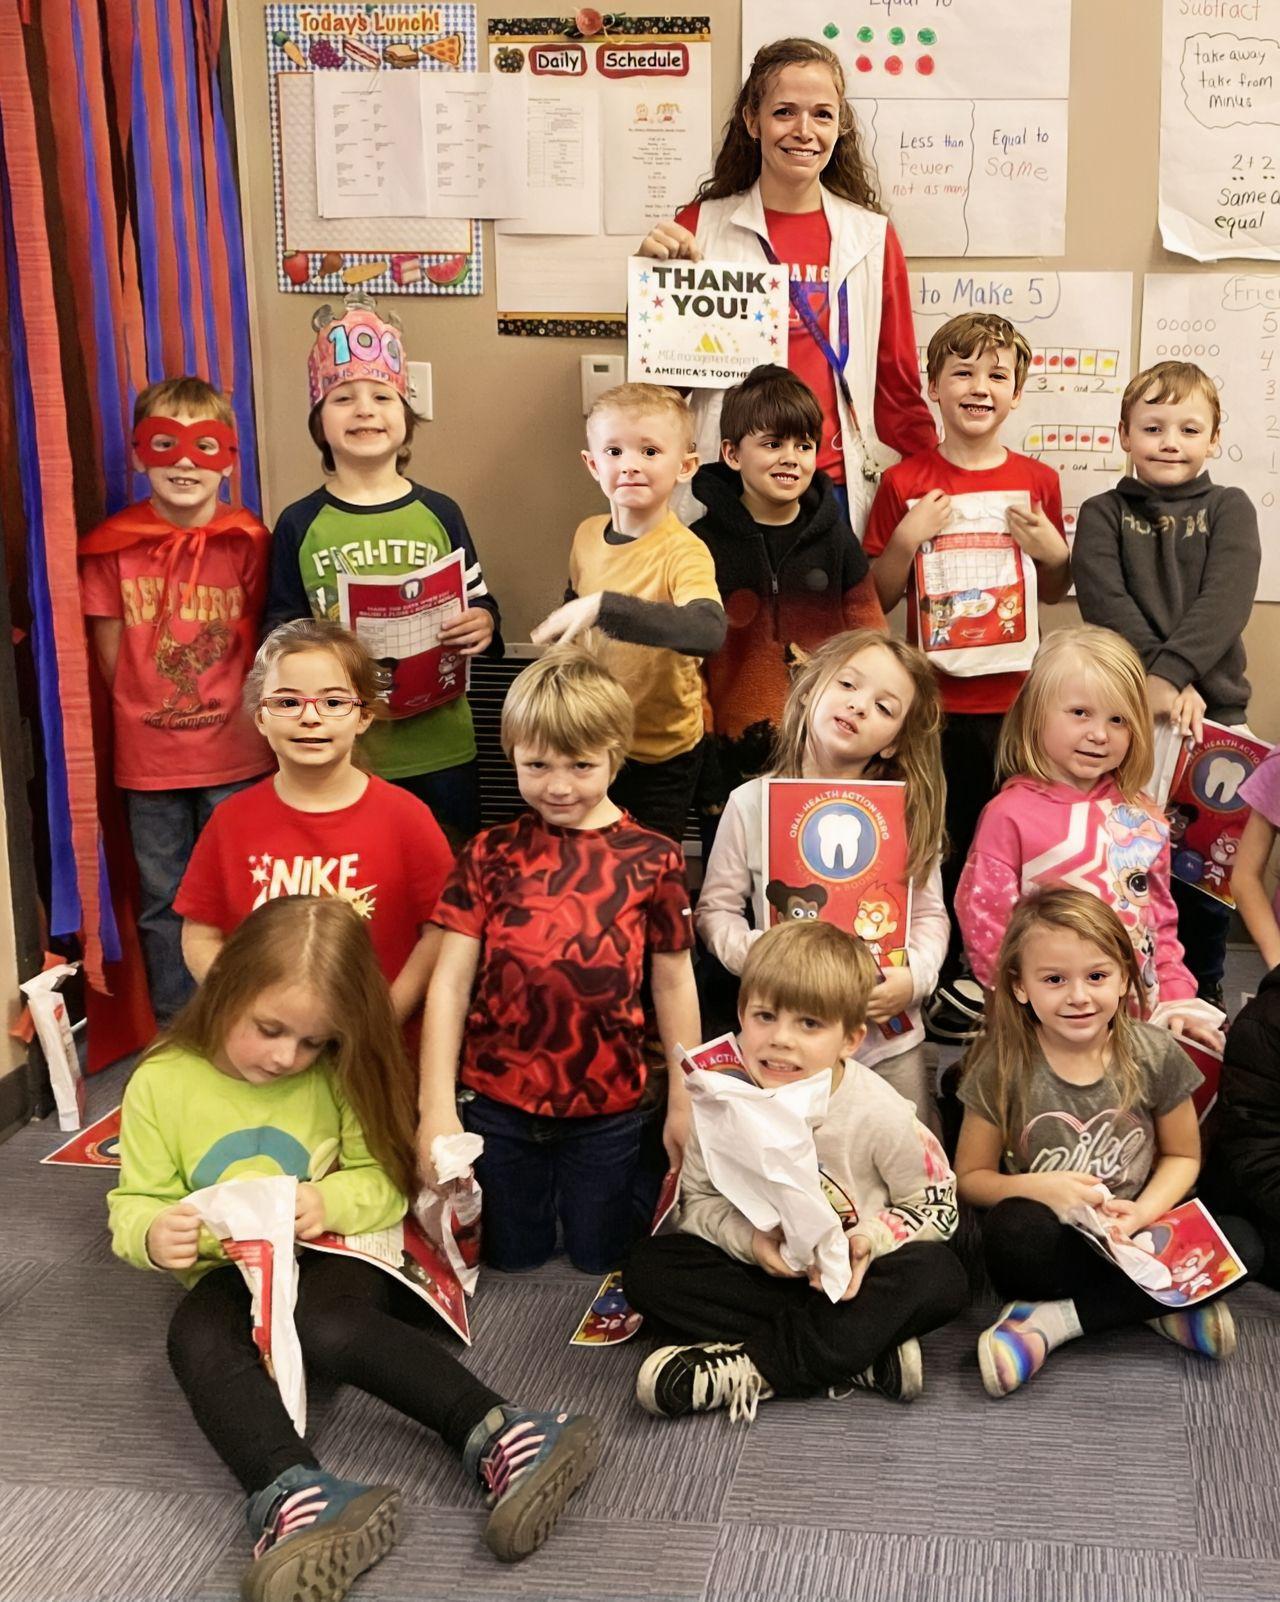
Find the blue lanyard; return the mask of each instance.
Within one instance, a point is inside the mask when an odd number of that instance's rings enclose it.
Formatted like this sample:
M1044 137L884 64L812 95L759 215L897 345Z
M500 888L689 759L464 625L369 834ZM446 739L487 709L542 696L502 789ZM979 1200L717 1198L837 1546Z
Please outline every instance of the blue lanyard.
M850 351L849 318L847 285L841 282L837 296L840 347L838 353L821 328L802 286L788 278L790 302L801 322L831 368L856 429L858 425L856 410L845 373ZM775 266L782 266L766 234L759 234L758 238L768 261Z

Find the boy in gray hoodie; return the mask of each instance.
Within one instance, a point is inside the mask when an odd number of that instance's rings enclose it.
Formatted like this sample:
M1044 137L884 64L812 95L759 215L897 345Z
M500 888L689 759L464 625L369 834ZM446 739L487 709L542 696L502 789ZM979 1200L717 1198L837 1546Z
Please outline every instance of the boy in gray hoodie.
M1226 725L1245 724L1250 690L1242 634L1254 601L1260 564L1260 543L1255 509L1243 489L1213 484L1204 467L1218 442L1221 408L1217 389L1210 377L1194 364L1169 360L1138 373L1128 385L1121 402L1120 441L1131 457L1132 471L1114 489L1086 500L1080 511L1073 555L1073 572L1082 618L1118 632L1134 646L1146 668L1153 713L1166 716L1199 740L1205 717ZM1172 889L1179 908L1179 937L1202 996L1219 1003L1229 916L1226 907L1175 880Z

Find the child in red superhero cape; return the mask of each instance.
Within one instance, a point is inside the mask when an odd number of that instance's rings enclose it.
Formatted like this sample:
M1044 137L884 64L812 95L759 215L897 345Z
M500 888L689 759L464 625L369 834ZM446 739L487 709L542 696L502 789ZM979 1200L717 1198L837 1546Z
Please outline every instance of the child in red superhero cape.
M113 515L82 539L79 550L82 605L89 639L110 693L113 713L115 781L124 795L141 887L139 927L151 1001L158 1021L166 1024L189 996L192 982L180 954L181 922L171 906L198 834L218 802L272 766L271 751L241 707L242 690L256 647L267 584L268 529L244 507L219 504L220 485L231 474L237 449L233 412L226 398L201 378L186 376L150 385L136 399L132 465L149 479L150 497Z

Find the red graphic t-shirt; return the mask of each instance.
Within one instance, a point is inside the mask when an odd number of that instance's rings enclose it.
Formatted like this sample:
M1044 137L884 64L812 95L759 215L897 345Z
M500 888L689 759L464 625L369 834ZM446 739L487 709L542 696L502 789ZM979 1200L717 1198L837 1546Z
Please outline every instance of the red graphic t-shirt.
M253 658L266 591L267 540L231 531L177 531L151 512L155 532L126 544L109 536L116 518L85 538L80 563L81 598L85 618L121 619L123 627L112 690L115 782L124 789L150 790L221 785L256 776L272 766L271 751L241 706L243 686ZM140 524L151 508L131 507L125 515ZM93 550L99 533L107 549ZM221 523L237 514L223 510Z
M303 812L284 803L276 793L274 776L226 799L215 810L197 842L174 904L179 915L230 932L257 906L283 895L342 896L366 919L379 963L389 982L396 978L432 915L441 888L453 863L449 847L428 806L406 791L371 774L363 795L353 805L330 812Z
M882 289L881 327L875 378L875 433L886 445L904 455L929 447L936 439L936 428L923 400L905 260L896 232L889 226L886 235ZM839 353L839 309L832 315L829 290L831 233L824 210L795 214L766 209L764 214L771 248L780 263L786 266L791 284L799 287L829 344ZM837 484L845 481L835 373L792 304L790 309L787 367L813 391L823 410L823 428L816 463ZM694 203L677 214L676 222L695 233L701 206ZM850 304L850 318L857 316L856 306Z
M478 977L464 1033L459 1082L491 1098L533 1113L572 1117L620 1112L636 1107L645 1084L640 993L647 951L674 952L692 948L694 933L681 856L674 843L624 817L602 830L573 830L547 824L530 811L512 822L484 831L465 847L435 910L434 923L483 943Z
M1026 490L1061 534L1064 527L1059 473L1041 461L1009 450L1000 467L975 471L952 465L935 448L893 465L884 472L871 509L862 543L866 556L873 559L881 554L912 501L936 488L949 495ZM949 713L1006 713L1026 676L1024 672L1005 672L965 677L947 673L935 663L943 709ZM909 638L918 644L914 607L908 607Z

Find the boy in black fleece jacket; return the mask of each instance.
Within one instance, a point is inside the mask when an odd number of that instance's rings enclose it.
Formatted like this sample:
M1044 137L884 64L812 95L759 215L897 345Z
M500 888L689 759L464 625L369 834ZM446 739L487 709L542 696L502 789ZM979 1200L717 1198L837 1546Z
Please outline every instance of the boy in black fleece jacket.
M763 364L725 394L722 412L722 461L700 467L693 481L694 494L708 509L692 530L710 549L729 626L723 646L703 663L713 747L698 799L704 815L718 815L730 790L767 769L797 652L808 654L837 632L859 627L886 628L867 562L829 479L814 469L823 413L811 389L785 368Z
M1128 384L1121 402L1120 438L1134 469L1112 490L1086 500L1080 511L1073 555L1073 573L1082 617L1126 637L1144 661L1153 713L1167 716L1199 740L1204 717L1229 725L1245 724L1250 690L1242 634L1253 604L1261 561L1256 511L1243 489L1213 484L1203 466L1218 440L1221 403L1214 382L1195 364L1168 361L1141 372ZM1227 908L1175 880L1172 888L1179 907L1179 937L1201 995L1216 1002L1220 996L1229 914Z

